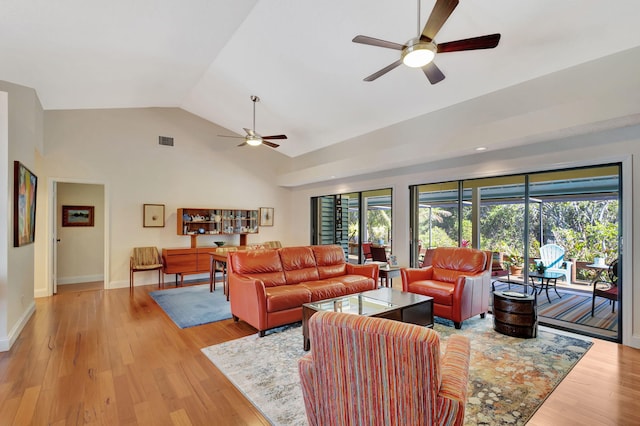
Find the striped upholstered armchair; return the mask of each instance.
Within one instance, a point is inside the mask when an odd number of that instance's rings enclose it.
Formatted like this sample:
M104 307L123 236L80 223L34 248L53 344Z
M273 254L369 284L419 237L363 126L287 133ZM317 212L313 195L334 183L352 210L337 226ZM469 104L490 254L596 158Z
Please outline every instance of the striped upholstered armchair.
M455 335L449 338L443 360L440 352L439 335L433 330L415 325L384 319L332 312L318 312L309 319L311 352L298 361L303 395L309 424L316 425L463 425L467 392L470 346L468 338Z

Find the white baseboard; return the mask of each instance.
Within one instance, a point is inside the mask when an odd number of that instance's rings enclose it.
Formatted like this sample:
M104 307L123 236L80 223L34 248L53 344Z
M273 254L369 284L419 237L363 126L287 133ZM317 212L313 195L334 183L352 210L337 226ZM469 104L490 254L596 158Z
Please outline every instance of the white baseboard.
M48 297L52 295L50 293L49 295L49 290L47 289L38 289L34 291L34 298Z
M0 339L0 352L9 351L17 339L30 318L35 312L35 301L32 300L30 304L24 312L20 319L14 326L6 338Z
M61 285L74 284L91 282L100 281L104 281L104 275L101 274L97 275L78 276L72 277L62 277L57 279L57 285Z
M183 283L204 282L209 282L209 273L205 273L201 274L186 275ZM157 275L153 275L152 279L143 279L137 276L134 281L134 286L142 286L146 285L157 284ZM117 281L111 281L104 289L116 289L129 287L129 280L119 280ZM175 287L175 274L164 274L164 282L165 288L171 288ZM221 277L220 273L216 273L218 277Z

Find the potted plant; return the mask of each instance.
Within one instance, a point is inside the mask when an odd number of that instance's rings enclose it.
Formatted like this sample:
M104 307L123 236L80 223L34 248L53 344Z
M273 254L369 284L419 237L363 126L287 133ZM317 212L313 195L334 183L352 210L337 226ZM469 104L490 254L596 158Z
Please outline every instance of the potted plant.
M508 253L506 257L506 261L509 265L511 275L521 275L523 270L524 264L524 258L520 253Z

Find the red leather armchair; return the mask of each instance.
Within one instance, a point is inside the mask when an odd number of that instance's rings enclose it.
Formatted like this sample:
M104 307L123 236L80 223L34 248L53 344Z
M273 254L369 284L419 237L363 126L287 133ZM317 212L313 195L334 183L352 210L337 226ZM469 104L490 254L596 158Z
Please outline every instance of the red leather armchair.
M401 268L403 291L426 295L434 298L434 315L454 321L455 328L460 329L463 321L479 314L483 319L488 309L490 290L491 255L484 251L467 248L441 247L435 249L431 265L421 269L411 268Z

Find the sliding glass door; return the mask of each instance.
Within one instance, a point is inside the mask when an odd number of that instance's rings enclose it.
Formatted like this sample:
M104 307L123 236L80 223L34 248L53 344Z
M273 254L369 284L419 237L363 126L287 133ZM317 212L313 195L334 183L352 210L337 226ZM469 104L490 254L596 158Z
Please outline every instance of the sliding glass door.
M411 200L412 266L422 266L430 248L442 246L474 247L494 252L494 259L504 261L510 273L507 279L522 284L531 284L529 273L541 266L559 274L557 284L561 289L556 300L540 299L539 312L540 322L618 341L621 335L619 327L621 316L621 291L617 302L610 303L605 299L593 296L595 287L606 284L605 274L606 266L616 261L621 272L622 257L620 249L621 228L620 164L599 166L450 182L410 186ZM621 290L622 277L618 277L617 286ZM553 305L546 310L543 301ZM577 301L573 306L567 301Z
M311 208L312 212L311 225L312 232L311 239L311 244L340 244L344 247L347 258L351 263L364 263L368 258L366 249L371 245L384 246L389 254L391 252L392 242L392 190L388 188L361 192L356 192L315 197L311 198Z

